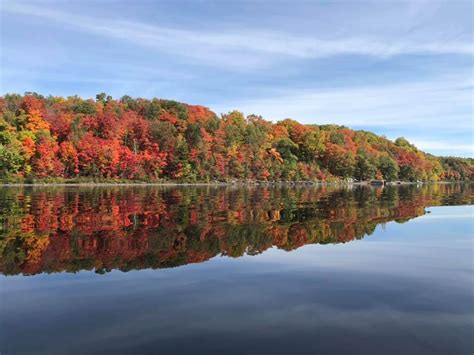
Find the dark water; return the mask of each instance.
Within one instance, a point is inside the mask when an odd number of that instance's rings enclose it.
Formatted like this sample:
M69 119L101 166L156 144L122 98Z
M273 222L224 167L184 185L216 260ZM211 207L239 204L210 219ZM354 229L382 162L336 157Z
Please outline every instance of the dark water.
M160 188L154 187L90 188L1 188L0 193L0 354L372 354L472 354L474 350L473 218L474 185L426 185L422 187L410 186L344 189L324 188Z

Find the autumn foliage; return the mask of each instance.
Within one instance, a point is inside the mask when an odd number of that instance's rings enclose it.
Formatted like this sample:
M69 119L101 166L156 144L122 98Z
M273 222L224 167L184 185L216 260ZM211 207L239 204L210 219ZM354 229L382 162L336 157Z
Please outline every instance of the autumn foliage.
M46 97L36 94L6 95L0 99L0 178L12 181L27 179L119 179L149 181L173 180L191 182L242 180L262 181L355 179L360 180L380 179L413 181L468 180L473 178L473 159L441 158L424 153L401 137L394 142L366 131L355 131L345 127L330 125L303 125L289 118L274 124L254 114L247 117L236 111L219 116L205 107L185 104L169 100L132 98L125 96L117 101L104 94L98 94L95 100L85 100L78 97Z

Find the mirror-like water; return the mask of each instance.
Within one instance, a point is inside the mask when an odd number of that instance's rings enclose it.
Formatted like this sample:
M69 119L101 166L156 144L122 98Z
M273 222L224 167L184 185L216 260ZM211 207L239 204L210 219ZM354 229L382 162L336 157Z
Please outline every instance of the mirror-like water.
M348 189L325 188L101 187L5 188L0 191L1 354L177 353L368 354L444 354L473 353L473 214L474 185L438 185L395 186L378 189L363 187Z

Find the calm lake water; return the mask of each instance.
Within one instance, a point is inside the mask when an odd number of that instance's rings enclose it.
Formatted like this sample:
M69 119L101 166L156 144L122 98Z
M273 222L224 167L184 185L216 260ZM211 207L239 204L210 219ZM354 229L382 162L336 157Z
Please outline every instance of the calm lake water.
M474 350L473 217L474 185L439 185L338 189L333 188L91 187L5 188L0 189L0 354L374 354L472 354Z

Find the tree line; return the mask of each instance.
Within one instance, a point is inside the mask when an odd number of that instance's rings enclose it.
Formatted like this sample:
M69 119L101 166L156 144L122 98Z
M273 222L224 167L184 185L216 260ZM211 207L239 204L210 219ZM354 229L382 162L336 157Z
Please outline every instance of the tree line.
M353 178L360 181L374 179L413 181L472 180L474 173L474 158L438 157L423 152L403 138L392 141L370 132L334 125L303 125L292 119L285 119L274 124L256 115L245 116L236 110L219 116L205 107L181 103L172 100L132 98L126 95L117 100L103 93L97 95L95 100L76 97L46 97L32 92L24 95L8 94L0 97L0 177L5 181L21 181L74 179L79 180L122 180L200 182L241 180L286 181L310 180L315 181L328 181Z

